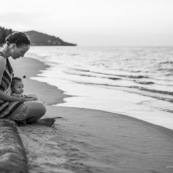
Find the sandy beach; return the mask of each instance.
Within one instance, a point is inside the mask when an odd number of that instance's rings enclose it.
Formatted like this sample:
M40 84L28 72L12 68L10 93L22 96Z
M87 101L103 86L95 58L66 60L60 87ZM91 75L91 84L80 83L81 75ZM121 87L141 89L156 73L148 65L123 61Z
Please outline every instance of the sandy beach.
M52 106L52 105L63 102L63 97L71 97L64 94L64 92L53 86L29 79L49 67L47 65L34 59L26 58L22 58L13 62L10 58L15 72L15 76L21 77L25 75L27 77L24 79L25 89L25 93L34 93L46 104L47 110L45 117L52 117L57 118L54 127L49 127L38 125L29 125L18 127L19 132L26 150L29 164L29 173L35 173L109 173L171 173L173 170L173 132L168 129L150 124L139 120L122 115L107 112L88 109L74 108L70 107Z

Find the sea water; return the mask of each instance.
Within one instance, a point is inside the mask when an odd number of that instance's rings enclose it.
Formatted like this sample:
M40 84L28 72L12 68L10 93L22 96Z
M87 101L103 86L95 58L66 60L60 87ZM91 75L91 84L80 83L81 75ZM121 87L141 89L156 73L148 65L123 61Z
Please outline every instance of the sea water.
M57 105L64 106L86 108L107 111L133 117L158 125L171 129L173 129L173 51L173 47L82 47L32 47L26 56L42 61L50 66L50 67L43 71L37 77L33 77L35 80L47 82L48 84L56 86L71 97L64 98L65 102Z

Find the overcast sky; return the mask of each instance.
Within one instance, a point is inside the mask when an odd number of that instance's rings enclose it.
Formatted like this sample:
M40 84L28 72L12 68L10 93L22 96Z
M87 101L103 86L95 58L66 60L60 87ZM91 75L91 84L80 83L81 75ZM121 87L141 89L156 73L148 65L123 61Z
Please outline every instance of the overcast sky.
M59 37L65 41L77 43L79 45L97 45L120 46L137 46L146 45L150 46L154 45L159 46L173 46L173 0L0 0L0 26L10 28L19 31L35 30L38 31Z

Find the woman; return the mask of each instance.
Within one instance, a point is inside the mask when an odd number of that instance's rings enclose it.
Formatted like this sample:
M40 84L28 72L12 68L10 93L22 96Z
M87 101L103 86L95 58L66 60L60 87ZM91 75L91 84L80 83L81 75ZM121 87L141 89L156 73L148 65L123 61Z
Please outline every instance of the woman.
M15 32L7 37L5 46L0 50L0 118L7 118L18 122L19 123L37 123L47 125L51 125L53 124L55 120L51 118L39 119L45 114L46 110L45 106L41 102L37 101L33 101L27 98L20 98L13 96L10 95L10 88L12 80L13 74L13 70L11 66L8 58L11 57L15 60L21 57L23 57L30 47L30 40L28 36L24 33L20 32Z

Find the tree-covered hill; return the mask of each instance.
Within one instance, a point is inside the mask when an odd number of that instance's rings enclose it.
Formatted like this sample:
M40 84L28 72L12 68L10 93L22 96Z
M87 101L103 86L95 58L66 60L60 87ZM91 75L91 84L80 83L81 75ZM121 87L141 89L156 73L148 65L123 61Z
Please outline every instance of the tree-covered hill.
M76 46L76 44L69 43L64 41L58 37L48 35L48 34L43 33L35 31L26 31L28 32L24 32L30 37L32 44L32 45L39 46Z
M31 45L36 46L77 46L76 44L70 43L64 41L58 37L53 36L43 33L35 31L26 31L28 32L24 32L30 37L31 41ZM10 34L15 31L11 30L13 29L8 29L1 27L0 28L0 45L3 45L5 42L5 38Z
M5 38L14 31L11 30L13 29L8 29L1 27L0 28L0 45L4 44L5 42Z

